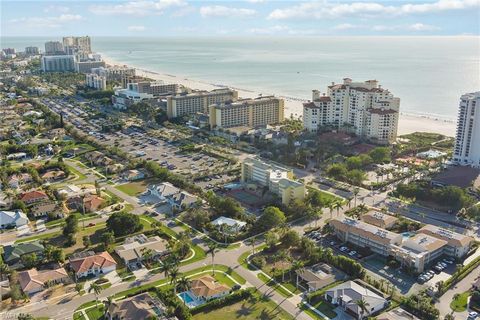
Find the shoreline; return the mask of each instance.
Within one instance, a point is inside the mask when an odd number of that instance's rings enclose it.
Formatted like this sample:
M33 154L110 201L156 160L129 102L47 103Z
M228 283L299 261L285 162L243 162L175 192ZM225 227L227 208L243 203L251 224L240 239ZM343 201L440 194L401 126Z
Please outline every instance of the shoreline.
M303 108L302 103L309 100L282 95L281 93L261 93L257 91L221 84L212 83L206 80L192 79L178 75L174 75L158 71L154 71L120 62L112 59L101 53L103 59L107 65L128 66L136 69L136 75L150 78L167 83L176 83L192 89L201 90L212 90L227 87L238 91L239 97L246 98L257 98L260 94L265 95L274 95L285 100L285 118L290 118L293 114L293 117L297 118L302 115ZM417 131L442 134L446 136L454 137L456 129L456 121L452 119L444 118L442 120L441 116L417 114L404 112L399 113L398 135L402 135L412 133Z

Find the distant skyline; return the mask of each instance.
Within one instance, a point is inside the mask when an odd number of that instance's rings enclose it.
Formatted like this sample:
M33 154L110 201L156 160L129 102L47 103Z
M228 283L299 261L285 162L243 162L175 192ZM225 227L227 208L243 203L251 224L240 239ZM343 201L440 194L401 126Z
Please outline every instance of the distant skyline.
M78 0L74 1L5 0L1 1L1 36L44 36L59 37L67 35L116 36L245 36L260 35L264 36L339 35L358 35L379 36L402 35L410 36L441 35L480 35L480 0L426 0L392 1L377 0L357 1L326 0L314 1L280 1L258 0L234 1L190 1L184 0L94 1Z

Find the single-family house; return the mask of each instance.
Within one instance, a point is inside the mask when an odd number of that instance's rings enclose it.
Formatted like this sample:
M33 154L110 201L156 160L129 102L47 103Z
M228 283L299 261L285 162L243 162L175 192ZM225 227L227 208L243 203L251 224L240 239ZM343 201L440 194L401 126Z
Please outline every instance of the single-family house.
M213 223L211 224L222 232L229 234L233 233L237 233L243 230L245 227L247 223L243 221L238 220L222 216L221 216L211 222Z
M383 313L376 317L377 320L420 320L419 318L408 312L402 308L401 307L397 307L397 308L391 310Z
M69 281L69 277L67 271L62 267L46 270L40 270L40 271L35 268L28 270L19 272L18 277L20 286L23 292L29 295L42 291L49 283L56 284L61 283L65 283Z
M30 222L26 215L23 211L16 209L18 210L10 211L0 211L0 229L16 227L20 227L21 226L26 225Z
M132 170L128 170L122 173L122 178L129 181L133 181L142 179L146 176L145 175L142 171L134 169Z
M355 281L347 281L332 288L326 291L324 296L325 300L333 304L341 307L344 311L358 319L362 319L368 316L370 316L380 311L388 306L388 302L385 298L374 292L365 286L360 284ZM364 300L368 304L367 306L368 310L365 312L355 303L360 300Z
M62 170L50 170L41 175L41 179L45 182L52 182L61 180L65 178L66 177L66 173Z
M50 215L52 215L58 218L63 217L63 213L59 206L54 202L48 202L44 203L41 203L35 206L31 209L31 214L36 218L45 216Z
M175 194L169 197L168 198L167 200L171 207L173 211L179 212L195 206L197 204L198 198L198 197L189 193L185 191L181 191L181 192Z
M28 173L22 173L18 175L15 174L10 176L7 181L8 186L13 189L17 189L21 187L19 186L29 183L31 183L33 180L30 174Z
M144 253L148 250L151 254L150 260L156 260L168 254L170 252L167 248L167 242L163 239L158 236L154 236L149 238L143 234L140 234L126 239L123 245L116 247L115 250L119 257L123 259L126 265L135 264L143 262L145 259Z
M168 197L172 196L180 192L180 189L172 185L172 184L168 182L164 182L157 185L150 185L148 188L147 193L157 198L161 201L166 201Z
M105 274L115 270L117 265L115 261L108 252L95 253L92 251L85 252L74 254L69 258L69 263L71 268L74 272L77 279L91 275L97 276L101 274Z
M114 301L110 304L106 314L106 320L122 320L133 319L137 320L156 319L162 320L167 319L165 312L165 307L160 300L153 298L146 292L118 301Z
M75 185L67 185L58 189L56 192L59 196L65 199L69 199L75 197L91 194L96 192L95 188L92 186L86 186L82 187L82 188Z
M344 279L345 275L339 271L332 267L324 263L320 263L310 267L303 268L296 270L296 281L299 286L303 286L303 283L305 283L307 291L312 292L318 290L339 280Z
M4 247L3 260L6 264L10 266L11 269L20 269L25 267L22 261L22 258L24 255L35 254L37 261L41 260L43 258L44 248L40 241L31 241L33 242L28 242L9 245Z
M89 195L73 197L67 200L67 204L70 209L76 210L82 212L83 208L85 208L85 212L94 212L100 209L104 202L104 199L96 195L88 194Z
M190 290L197 299L207 301L213 299L222 297L226 295L230 292L230 288L223 284L218 283L214 278L208 275L206 275L199 278L195 279L191 281L191 288Z
M19 200L23 201L25 204L29 205L39 203L44 201L49 200L49 198L47 194L43 191L39 190L33 190L24 193L20 196Z

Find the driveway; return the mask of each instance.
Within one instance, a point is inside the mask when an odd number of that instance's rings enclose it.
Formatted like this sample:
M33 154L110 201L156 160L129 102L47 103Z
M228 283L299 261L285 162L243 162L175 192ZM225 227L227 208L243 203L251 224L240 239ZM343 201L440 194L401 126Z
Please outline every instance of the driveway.
M440 312L440 317L443 318L447 314L448 314L452 311L450 308L450 304L455 294L465 292L471 289L472 285L475 281L480 275L480 266L475 269L468 275L462 280L444 294L439 300L436 305ZM455 316L460 319L466 319L468 315L468 310L460 313L454 313L454 317Z

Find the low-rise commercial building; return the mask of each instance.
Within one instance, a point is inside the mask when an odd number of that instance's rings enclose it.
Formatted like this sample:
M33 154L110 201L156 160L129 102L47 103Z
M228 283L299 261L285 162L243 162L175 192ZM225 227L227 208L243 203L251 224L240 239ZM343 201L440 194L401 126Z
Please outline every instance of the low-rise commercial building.
M221 89L217 89L210 91L205 91L185 92L167 97L167 114L169 118L174 118L183 116L196 114L198 112L204 113L208 114L208 107L213 104L223 103L229 101L234 101L238 99L238 92L228 88Z
M392 246L392 255L405 266L416 272L422 272L425 270L426 266L432 263L442 255L444 254L444 248L447 242L443 240L424 234L418 234L406 240L399 246Z
M418 233L429 235L436 238L443 240L447 242L444 252L446 255L458 258L464 257L469 251L474 241L473 237L468 236L445 229L437 226L431 225L426 225L419 230L418 229Z
M241 181L244 183L253 182L269 189L273 193L277 195L282 199L282 203L286 205L290 204L293 200L303 200L306 195L306 189L304 184L293 180L293 171L287 168L271 163L266 162L256 158L250 158L242 161L241 174Z
M248 127L254 127L280 123L284 121L284 100L272 96L267 97L261 97L254 99L245 99L232 102L226 102L214 104L209 106L209 117L210 127L213 128Z
M399 220L395 217L375 210L371 210L361 216L361 220L369 224L385 229L389 229L393 227L396 223Z
M118 89L112 97L112 103L115 108L121 110L126 110L132 105L139 102L150 99L152 99L155 97L153 95L146 93L141 93L134 91L126 89Z
M341 220L337 219L332 219L329 224L332 226L337 237L343 241L350 243L361 248L367 249L384 256L390 255L392 250L392 245L400 245L402 242L402 235L371 225L362 221L346 218Z

